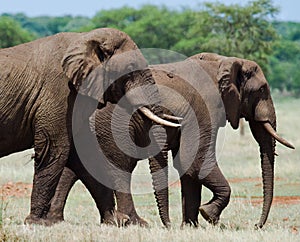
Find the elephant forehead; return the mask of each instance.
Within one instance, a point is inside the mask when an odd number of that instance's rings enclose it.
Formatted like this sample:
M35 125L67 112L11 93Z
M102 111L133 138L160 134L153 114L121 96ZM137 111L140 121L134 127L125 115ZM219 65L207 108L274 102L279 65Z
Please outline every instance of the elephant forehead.
M251 92L251 93L259 91L263 86L268 85L268 83L264 76L254 74L251 78L246 81L245 86L245 91Z
M143 56L139 50L123 51L119 51L116 51L108 60L106 64L108 66L116 66L116 65L120 66L124 66L131 65L134 67L145 68L147 65L147 63Z

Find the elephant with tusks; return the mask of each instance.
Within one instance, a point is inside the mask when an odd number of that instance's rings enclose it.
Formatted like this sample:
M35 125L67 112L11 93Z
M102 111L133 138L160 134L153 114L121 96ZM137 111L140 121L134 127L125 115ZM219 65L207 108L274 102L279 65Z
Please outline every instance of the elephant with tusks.
M47 218L50 202L54 194L61 175L73 148L73 138L86 128L90 117L97 107L104 107L108 102L115 103L125 94L128 108L140 109L146 119L150 118L154 119L155 126L168 125L175 127L180 126L163 119L160 104L159 92L145 58L132 39L126 34L118 30L109 28L102 28L82 33L61 33L9 48L0 49L0 157L34 147L35 156L34 173L30 213L25 222L29 224L51 224L57 221ZM102 195L102 201L99 207L103 222L110 223L115 223L114 214L114 200L112 190L103 185L99 191ZM162 140L163 132L158 131L154 133L156 141ZM130 95L130 91L139 87L140 92ZM103 176L107 176L105 170L101 171Z
M274 170L275 140L288 147L294 149L293 145L281 137L276 132L276 116L269 85L259 65L253 61L234 57L227 57L212 53L200 53L181 62L151 66L151 72L158 86L161 99L161 105L166 117L181 124L179 128L166 127L166 143L158 155L149 159L150 164L156 160L159 167L152 166L151 172L154 180L153 184L160 214L163 224L167 227L171 226L168 210L168 181L167 164L163 158L169 149L172 153L174 166L179 172L181 184L182 202L182 224L198 225L198 218L199 212L209 223L216 224L219 220L221 213L229 202L231 190L217 163L216 156L216 141L219 128L225 126L227 120L234 129L238 129L240 118L245 118L249 123L253 136L259 145L263 183L263 205L261 217L255 227L262 228L266 221L271 207L274 185ZM115 190L118 211L130 217L128 223L138 223L142 225L147 225L146 221L137 215L130 192L131 174L136 165L137 161L144 157L137 158L129 155L118 145L113 135L114 126L122 127L136 146L149 148L149 137L156 131L151 128L152 123L138 112L134 113L129 122L122 123L122 118L112 120L117 108L113 104L95 112L95 133L101 150L113 165L126 172L127 176L122 179L118 176L112 178L120 184ZM76 161L77 167L75 172L66 167L62 176L50 209L48 216L63 220L63 210L68 193L75 181L79 178L86 184L84 180L89 180L87 187L95 200L98 207L100 199L97 187L102 184L87 172L77 155L77 159L71 159L71 167L75 167L72 162ZM207 203L201 205L201 192L202 184L213 192L213 198ZM128 141L125 150L131 146L132 142ZM143 156L148 156L146 151ZM124 186L125 189L117 189Z

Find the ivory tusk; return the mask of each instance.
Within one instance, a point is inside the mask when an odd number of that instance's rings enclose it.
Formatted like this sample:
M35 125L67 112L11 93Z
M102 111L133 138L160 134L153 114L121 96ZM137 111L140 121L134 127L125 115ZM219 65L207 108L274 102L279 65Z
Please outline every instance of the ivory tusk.
M263 125L267 132L279 142L284 145L292 149L295 149L295 147L287 141L278 135L271 125L270 123L266 122L264 123L263 124Z
M179 121L183 120L183 118L181 117L174 116L166 114L163 114L163 117L170 120Z
M150 119L159 124L166 126L177 128L177 127L181 127L181 125L179 124L173 123L169 121L167 121L161 118L156 115L151 111L147 108L146 107L142 107L138 109L146 116Z

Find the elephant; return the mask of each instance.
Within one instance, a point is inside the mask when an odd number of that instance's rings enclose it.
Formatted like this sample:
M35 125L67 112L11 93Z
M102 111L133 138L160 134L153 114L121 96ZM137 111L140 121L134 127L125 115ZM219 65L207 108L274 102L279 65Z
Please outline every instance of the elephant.
M97 139L102 151L111 163L116 167L116 171L111 172L115 183L110 186L114 188L116 197L121 201L117 205L117 216L122 216L116 221L120 224L138 224L144 227L148 227L148 223L138 215L135 209L130 191L131 174L136 166L138 160L150 157L146 151L137 158L126 155L123 151L115 142L111 129L111 124L115 124L119 130L120 123L112 123L112 114L116 105L107 102L107 105L101 109L96 110L95 126ZM81 160L75 149L73 149L57 187L55 196L51 202L51 206L47 215L49 220L61 221L64 220L63 212L63 208L65 204L67 195L75 182L80 179L89 191L96 203L98 210L103 205L103 193L99 192L102 188L102 179L98 179L91 175L85 165ZM152 141L148 134L153 126L151 120L147 118L139 111L132 116L130 123L134 126L129 132L131 137L135 142L137 146L145 147ZM167 209L168 204L167 195L167 184L165 184L165 189L157 189L156 196L158 206L161 207L160 212L163 223L168 227L170 222ZM160 170L162 166L166 166L167 153L161 152L153 157L149 158L150 168L152 173ZM119 121L125 121L121 115ZM161 176L156 179L160 182ZM167 177L164 181L167 182Z
M25 224L51 224L56 221L50 221L46 217L53 196L60 177L73 147L74 139L86 125L91 114L98 108L104 107L107 102L115 103L125 95L127 102L127 109L141 108L145 115L151 114L149 118L153 118L156 126L173 124L167 120L162 119L162 113L159 103L159 94L146 60L132 39L126 34L116 29L108 28L100 28L89 32L77 33L60 33L9 48L5 48L0 50L0 143L0 157L34 147L35 155L33 186L31 197L30 213L25 220ZM104 222L113 223L114 219L114 202L112 190L102 185L102 193L103 205L100 212ZM141 91L132 95L130 91L139 87ZM156 131L158 141L162 134Z
M197 226L199 213L210 223L214 225L218 223L222 211L229 203L231 191L229 184L223 175L217 163L215 147L218 129L226 125L226 119L234 129L238 129L240 118L245 118L249 123L252 133L260 148L264 199L261 217L255 228L262 228L266 221L269 213L273 197L275 140L294 150L294 146L276 133L276 117L269 86L261 68L256 62L240 58L223 56L213 53L199 53L181 62L151 66L151 72L158 86L161 99L161 105L165 113L183 118L176 120L181 124L181 128L174 128L166 127L167 141L162 151L171 150L173 158L174 167L178 170L180 176L182 200L182 225L188 224ZM115 190L118 211L129 216L133 223L148 224L137 215L130 192L130 176L139 158L127 156L114 140L111 123L115 105L96 111L95 121L95 129L100 148L113 164L129 172L126 179L114 178L121 181L126 188L125 192ZM101 184L88 173L81 164L78 169L75 173L66 167L62 175L54 198L47 216L63 220L63 210L69 191L78 178L89 176L93 189L88 188L96 202L98 207L98 196L96 187ZM164 160L158 157L161 173L150 170L160 178L153 182L157 202L162 222L167 227L171 226L168 210L168 196L166 164ZM137 111L133 116L128 126L130 136L138 146L146 147L148 140L144 140L152 124ZM213 192L213 198L207 203L201 205L201 192L202 184ZM160 184L154 183L160 181Z

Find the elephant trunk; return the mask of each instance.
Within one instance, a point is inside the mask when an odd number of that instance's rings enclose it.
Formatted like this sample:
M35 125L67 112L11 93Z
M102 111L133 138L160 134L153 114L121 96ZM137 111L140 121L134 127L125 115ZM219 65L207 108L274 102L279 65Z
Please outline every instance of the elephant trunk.
M253 135L256 140L259 144L260 148L261 166L262 170L263 190L263 205L261 217L259 222L254 226L257 228L262 228L266 221L270 210L273 198L274 180L274 170L275 144L275 140L265 129L262 123L253 121L254 122L250 122L250 127ZM272 126L275 131L276 129L276 122L273 122Z
M169 210L168 187L168 152L165 143L160 152L153 157L149 158L149 162L153 183L154 192L157 204L159 210L159 214L162 222L166 228L170 228L171 224L170 223ZM167 140L163 137L161 133L162 131L162 127L158 125L154 125L152 128L153 135L155 139L155 147L162 145Z
M138 107L140 111L153 122L150 133L151 138L151 142L149 150L149 163L153 181L153 186L155 191L155 195L160 216L162 223L168 228L170 225L168 195L168 158L166 146L166 138L167 140L165 129L161 126L177 127L181 125L171 123L170 121L163 120L163 112L160 103L160 98L158 88L154 80L150 69L146 69L134 73L134 78L141 78L142 81L129 82L126 88L126 96L132 106Z
M262 212L260 220L256 226L258 228L262 228L266 221L270 210L273 198L274 180L274 152L268 152L262 151L263 149L261 146L261 165L262 169L263 187L263 196L264 196Z

